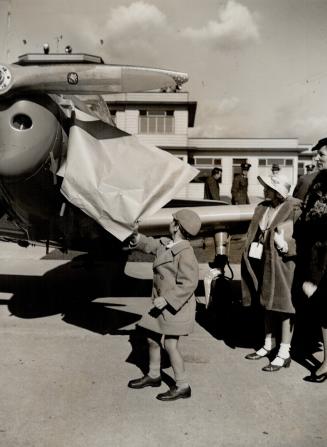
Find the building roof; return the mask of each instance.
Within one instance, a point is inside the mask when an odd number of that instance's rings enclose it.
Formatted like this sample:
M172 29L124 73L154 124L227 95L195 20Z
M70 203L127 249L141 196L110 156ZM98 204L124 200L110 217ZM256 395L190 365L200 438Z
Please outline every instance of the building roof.
M307 146L299 145L297 138L189 138L188 140L190 149L193 148L197 150L219 149L229 151L240 149L255 151L269 150L282 151L286 150L290 152L301 152L307 149Z

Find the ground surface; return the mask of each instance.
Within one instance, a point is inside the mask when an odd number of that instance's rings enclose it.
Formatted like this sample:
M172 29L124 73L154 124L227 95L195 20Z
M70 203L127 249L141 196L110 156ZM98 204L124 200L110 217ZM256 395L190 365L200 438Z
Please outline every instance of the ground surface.
M312 384L302 381L309 371L323 357L318 348L307 362L293 361L291 367L273 374L260 371L267 361L252 362L244 359L244 355L252 350L260 335L260 316L231 305L230 299L239 295L239 266L233 265L235 280L221 297L222 301L216 309L218 314L205 312L200 305L194 334L183 339L182 347L193 395L191 399L168 403L155 400L156 393L167 390L166 383L159 389L129 390L126 385L129 379L140 376L146 353L134 331L135 325L149 303L151 265L147 262L129 262L124 277L116 265L99 265L87 270L58 256L44 257L44 250L37 248L24 249L0 243L0 332L1 372L0 447L164 447L206 447L210 446L227 447L289 447L326 447L326 384ZM165 360L165 383L174 375ZM201 262L201 278L208 264Z

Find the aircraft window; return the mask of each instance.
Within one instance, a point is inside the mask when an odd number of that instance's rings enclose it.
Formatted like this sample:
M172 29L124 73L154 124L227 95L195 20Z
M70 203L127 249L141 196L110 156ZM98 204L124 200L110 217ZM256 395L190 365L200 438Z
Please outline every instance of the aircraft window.
M32 121L30 117L24 114L16 114L12 119L12 125L15 129L22 130L26 130L31 128L32 126Z

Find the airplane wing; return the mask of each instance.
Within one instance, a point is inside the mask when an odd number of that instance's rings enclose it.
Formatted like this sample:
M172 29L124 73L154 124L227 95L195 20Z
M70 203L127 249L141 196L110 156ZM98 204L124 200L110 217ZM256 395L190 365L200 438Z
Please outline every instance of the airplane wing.
M91 63L83 58L76 59L75 55L53 55L32 55L28 58L23 58L14 64L0 64L0 97L8 96L22 92L36 92L77 95L82 94L102 94L128 92L141 92L162 89L175 89L188 81L188 75L185 73L157 68L123 65L106 64L97 62Z
M237 233L245 233L252 218L254 211L256 205L252 204L246 205L230 205L218 203L214 203L209 206L204 201L202 205L198 202L194 207L194 202L190 201L192 205L188 206L199 215L202 223L201 231L200 235L212 235L217 232L224 231L230 234ZM159 210L153 215L145 218L140 222L139 231L149 235L166 235L168 226L172 218L172 214L178 210L178 207L166 207ZM184 200L182 206L188 208L187 201Z

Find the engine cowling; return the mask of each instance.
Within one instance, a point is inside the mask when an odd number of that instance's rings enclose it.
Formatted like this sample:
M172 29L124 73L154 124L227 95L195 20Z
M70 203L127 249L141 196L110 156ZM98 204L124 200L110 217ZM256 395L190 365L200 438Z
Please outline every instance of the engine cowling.
M56 153L59 149L62 142L62 129L59 118L59 107L48 97L21 97L5 101L0 103L0 176L5 180L9 181L18 178L26 178L36 173L44 161L48 158L50 151Z

